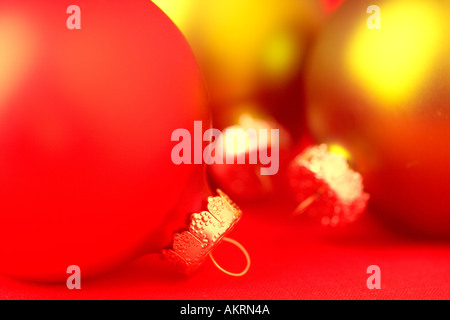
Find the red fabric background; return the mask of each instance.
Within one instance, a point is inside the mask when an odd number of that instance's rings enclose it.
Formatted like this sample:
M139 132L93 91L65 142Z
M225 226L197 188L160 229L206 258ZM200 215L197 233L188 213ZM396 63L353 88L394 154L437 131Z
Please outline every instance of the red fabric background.
M158 256L147 256L126 265L120 269L100 277L82 281L82 290L69 291L63 284L43 284L24 282L0 276L0 298L5 299L210 299L409 299L450 299L449 273L450 269L450 244L443 242L427 242L401 237L386 228L369 214L352 225L339 229L326 228L300 220L289 220L274 208L264 210L246 210L242 219L231 236L245 246L252 258L252 265L248 274L240 278L231 277L221 273L209 260L192 276L186 277L175 274ZM223 266L233 271L243 270L245 260L233 246L224 243L217 250L215 257ZM373 263L381 268L381 290L369 290L366 286L366 268Z

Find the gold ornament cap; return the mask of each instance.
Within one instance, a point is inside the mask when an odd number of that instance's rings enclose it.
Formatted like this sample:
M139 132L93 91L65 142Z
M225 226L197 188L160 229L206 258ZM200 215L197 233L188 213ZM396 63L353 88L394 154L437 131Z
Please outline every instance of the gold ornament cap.
M225 193L218 189L216 191L219 196L212 196L208 197L207 211L203 211L199 213L193 213L191 216L189 230L174 234L173 239L172 249L163 250L163 257L170 263L183 273L190 274L198 268L221 241L224 237L230 233L242 216L242 212L239 208Z

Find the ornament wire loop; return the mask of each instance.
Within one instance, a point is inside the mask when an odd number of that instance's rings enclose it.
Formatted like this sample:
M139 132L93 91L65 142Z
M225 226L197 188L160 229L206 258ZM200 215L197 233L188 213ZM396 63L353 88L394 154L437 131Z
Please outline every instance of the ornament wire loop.
M251 265L251 261L250 256L246 250L240 243L235 240L230 238L225 237L221 240L228 242L235 245L244 254L247 263L245 268L242 272L238 273L236 273L230 272L221 267L216 261L213 256L212 253L209 254L210 258L215 266L221 271L226 274L231 276L238 277L244 276L249 270Z
M321 187L313 194L301 202L294 210L291 214L291 216L298 216L302 214L324 194L326 190L324 187Z
M208 197L207 210L191 214L189 229L173 235L172 249L167 249L162 251L163 257L165 259L183 273L190 274L198 268L216 247L226 236L240 219L242 215L242 211L238 207L225 193L218 189L216 189L218 196L212 196ZM241 245L232 242L237 246L248 255Z

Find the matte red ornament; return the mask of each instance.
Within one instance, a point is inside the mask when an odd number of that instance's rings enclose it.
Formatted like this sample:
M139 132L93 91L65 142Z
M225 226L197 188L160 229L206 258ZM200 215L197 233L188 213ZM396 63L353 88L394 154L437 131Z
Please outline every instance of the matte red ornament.
M150 1L141 0L125 1L76 0L81 12L81 29L69 30L66 24L68 3L59 1L6 0L0 3L0 272L16 276L41 281L66 279L68 265L79 265L83 277L101 273L146 253L159 252L171 245L173 232L188 226L190 213L199 212L206 197L204 190L204 167L200 165L175 165L171 160L171 133L178 128L192 129L193 120L203 120L204 128L209 126L206 94L200 72L190 49L182 35L165 14Z

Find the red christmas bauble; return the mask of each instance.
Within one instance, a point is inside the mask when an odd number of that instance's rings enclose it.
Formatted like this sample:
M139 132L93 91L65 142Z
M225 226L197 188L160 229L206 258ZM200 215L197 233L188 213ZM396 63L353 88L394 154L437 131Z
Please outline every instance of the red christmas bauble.
M220 164L214 163L207 167L207 176L211 185L224 191L232 198L242 203L247 202L260 202L279 197L283 187L285 170L291 156L292 138L288 131L272 118L261 114L257 116L247 113L243 113L235 125L225 128L221 137L214 143L223 146L223 159ZM250 153L254 153L256 163L250 163ZM264 139L260 136L262 131L267 138L267 144L263 143ZM238 164L238 157L243 157L243 163ZM231 162L227 159L231 156L236 159ZM266 158L261 155L271 155Z
M450 42L448 35L450 28L447 17L450 7L449 3L435 0L429 1L417 1L384 0L377 1L378 9L373 7L371 1L346 2L334 16L319 38L308 63L306 96L307 100L309 125L316 138L322 142L341 144L351 152L356 169L363 175L367 191L371 196L372 211L395 225L398 230L413 231L434 236L450 236L450 152L447 146L450 139Z
M369 194L365 193L362 179L360 174L352 170L348 163L345 150L341 150L336 146L328 146L326 144L309 147L294 158L289 167L288 174L288 183L292 194L298 204L292 215L297 216L306 213L311 216L315 216L320 219L322 225L336 226L351 223L358 219L360 215L364 213L369 199Z
M69 29L65 21L72 16L67 11L68 2L15 0L0 2L0 272L34 280L52 280L65 279L68 265L79 265L84 276L96 274L143 254L157 251L170 244L173 232L185 224L194 205L186 195L186 190L201 190L203 167L198 165L176 166L171 160L171 133L178 128L193 130L193 120L205 120L204 127L208 126L206 96L200 73L192 53L182 35L165 14L149 0L109 1L79 0L81 29Z

